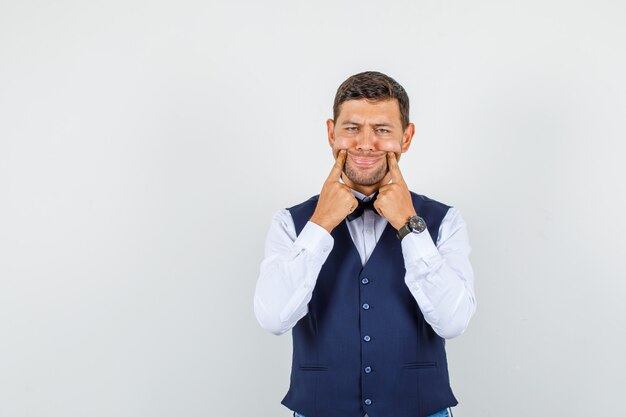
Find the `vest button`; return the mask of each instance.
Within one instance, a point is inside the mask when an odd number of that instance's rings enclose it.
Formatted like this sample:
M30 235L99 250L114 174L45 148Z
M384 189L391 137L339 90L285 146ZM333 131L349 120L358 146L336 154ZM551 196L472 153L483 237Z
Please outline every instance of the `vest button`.
M372 372L372 368L368 366L364 368L365 373L367 373L368 374Z
M372 403L371 399L365 399L364 401L365 405L371 405Z
M369 335L365 335L367 336L364 336L363 340L366 342L368 342L372 339L371 338Z
M362 307L364 310L368 310L370 308L369 304L366 303L362 305Z
M364 285L369 283L369 282L368 278L363 278L361 281Z

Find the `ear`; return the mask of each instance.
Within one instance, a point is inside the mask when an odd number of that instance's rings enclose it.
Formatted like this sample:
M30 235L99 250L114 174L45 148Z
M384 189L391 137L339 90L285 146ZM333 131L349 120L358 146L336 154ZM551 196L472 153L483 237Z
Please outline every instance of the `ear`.
M328 119L326 122L328 138L328 141L331 148L333 148L335 139L334 134L334 122L332 119Z
M409 123L403 133L403 136L401 144L401 152L403 153L407 152L411 144L415 131L415 126L413 123Z

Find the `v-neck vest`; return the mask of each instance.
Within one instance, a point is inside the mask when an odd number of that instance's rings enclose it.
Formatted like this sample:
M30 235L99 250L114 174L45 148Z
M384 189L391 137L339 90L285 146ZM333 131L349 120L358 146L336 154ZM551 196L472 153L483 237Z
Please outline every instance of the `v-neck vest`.
M308 307L309 311L292 329L293 353L290 388L282 402L285 406L308 417L361 417L366 413L371 417L425 417L457 403L450 387L445 349L445 340L438 336L424 318L415 300L404 282L405 269L401 243L395 235L395 229L388 223L366 265L362 266L360 257L344 221L333 230L334 246L320 272ZM411 192L415 210L425 220L433 242L437 242L439 227L450 206ZM298 235L315 211L319 195L289 209Z

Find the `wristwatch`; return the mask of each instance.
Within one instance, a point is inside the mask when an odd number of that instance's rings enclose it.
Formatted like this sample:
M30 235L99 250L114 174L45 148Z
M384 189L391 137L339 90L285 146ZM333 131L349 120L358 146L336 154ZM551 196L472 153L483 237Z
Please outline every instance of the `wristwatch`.
M426 228L426 224L423 218L416 215L409 218L406 224L397 230L396 236L401 240L410 233L416 233L418 234L423 232Z

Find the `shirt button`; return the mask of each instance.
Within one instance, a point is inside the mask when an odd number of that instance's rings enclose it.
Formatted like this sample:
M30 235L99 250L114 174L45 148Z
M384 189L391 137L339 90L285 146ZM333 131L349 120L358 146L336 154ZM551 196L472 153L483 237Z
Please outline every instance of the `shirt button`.
M369 399L365 399L364 401L365 405L371 405L372 403L371 399L367 398Z
M362 307L364 310L368 310L370 308L369 304L366 303L362 305Z
M365 373L367 373L368 374L372 372L372 368L368 366L364 368Z
M367 278L363 278L361 281L364 285L369 283L369 279Z
M371 339L372 338L368 335L367 335L363 337L363 339L365 342L369 342Z

